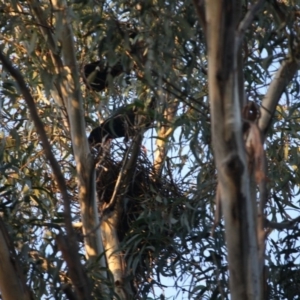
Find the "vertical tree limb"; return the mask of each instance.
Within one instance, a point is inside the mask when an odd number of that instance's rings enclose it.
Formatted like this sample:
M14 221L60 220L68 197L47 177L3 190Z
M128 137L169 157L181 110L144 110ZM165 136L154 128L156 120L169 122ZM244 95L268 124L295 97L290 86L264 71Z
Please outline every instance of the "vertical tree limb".
M235 1L211 1L207 0L206 5L208 57L209 93L211 107L212 133L214 153L218 175L219 185L222 203L222 209L224 213L226 239L228 250L228 257L230 277L230 284L232 299L258 299L260 293L256 230L252 200L250 190L250 178L247 165L244 142L242 136L241 104L238 74L238 60L239 46L236 33L240 16L240 8Z
M62 80L60 89L67 111L70 124L71 133L71 137L76 165L81 213L83 225L83 231L85 238L85 244L86 254L89 259L96 260L99 255L104 252L101 237L99 228L99 220L96 202L94 161L90 151L86 136L82 98L80 89L79 78L79 71L76 59L74 42L73 39L74 37L71 25L70 11L65 1L53 1L53 6L56 13L56 23L61 26L57 28L58 38L61 42L64 65L61 73L65 75ZM103 255L99 262L103 268L105 265Z
M96 195L94 161L89 149L86 137L83 107L79 81L79 72L76 59L71 22L70 14L66 1L62 0L54 1L52 3L56 19L56 26L57 38L61 43L61 48L64 64L58 54L58 46L51 30L43 17L43 12L40 7L39 3L34 0L28 0L41 25L41 30L49 47L53 62L59 79L56 83L56 87L57 93L53 93L55 97L62 98L59 100L66 108L71 131L71 137L76 165L80 203L86 254L89 259L96 260L104 251L100 233L98 210L96 202ZM106 264L103 254L99 260L100 266L105 268ZM106 278L106 272L102 271L102 275ZM104 286L102 288L108 292Z
M113 195L107 207L104 207L103 216L101 224L101 232L105 249L108 266L114 277L115 291L122 300L133 298L132 292L124 279L126 276L126 271L124 258L119 246L121 245L118 237L117 230L122 225L119 223L124 212L124 198L132 181L134 180L134 174L143 136L140 131L134 138L130 147L127 151L124 158L124 162L119 174L116 185L114 189Z

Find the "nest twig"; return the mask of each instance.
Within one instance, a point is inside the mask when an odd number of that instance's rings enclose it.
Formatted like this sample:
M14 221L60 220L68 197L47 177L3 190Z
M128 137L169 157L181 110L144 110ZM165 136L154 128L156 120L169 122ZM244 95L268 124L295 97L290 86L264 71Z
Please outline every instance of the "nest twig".
M150 209L154 205L157 209L157 201L154 199L158 197L168 199L172 199L182 197L183 193L173 181L173 179L168 180L166 177L156 177L152 164L143 152L141 152L138 158L134 174L129 183L126 194L124 198L128 202L134 202L135 211L138 213L138 208L142 203L144 208L146 202ZM111 197L115 189L116 182L120 171L122 167L122 160L119 159L122 155L118 158L110 156L101 160L101 165L98 166L97 171L97 191L99 203L99 211L101 215L106 202L107 203ZM129 206L127 202L127 207L124 212L128 213Z

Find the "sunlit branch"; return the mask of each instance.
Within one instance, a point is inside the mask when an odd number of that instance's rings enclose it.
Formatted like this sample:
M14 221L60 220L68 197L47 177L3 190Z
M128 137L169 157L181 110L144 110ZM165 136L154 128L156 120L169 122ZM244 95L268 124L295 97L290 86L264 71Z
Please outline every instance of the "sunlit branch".
M261 116L259 120L259 127L264 136L265 137L271 123L271 121L277 105L283 92L294 76L296 72L299 68L299 63L295 57L291 55L291 57L283 61L280 67L271 83L265 96L262 101L261 112Z
M0 59L4 67L16 81L22 93L29 110L39 136L43 146L46 158L48 159L56 180L63 199L65 224L68 235L68 245L72 250L70 254L72 257L72 266L68 265L73 283L79 294L85 295L89 295L87 280L85 273L81 265L78 253L78 247L75 234L72 226L70 200L69 196L67 192L67 188L64 177L60 169L60 167L52 152L50 144L47 137L44 125L39 117L33 98L20 72L12 66L11 62L5 57L2 51L0 51ZM83 291L81 285L85 286Z

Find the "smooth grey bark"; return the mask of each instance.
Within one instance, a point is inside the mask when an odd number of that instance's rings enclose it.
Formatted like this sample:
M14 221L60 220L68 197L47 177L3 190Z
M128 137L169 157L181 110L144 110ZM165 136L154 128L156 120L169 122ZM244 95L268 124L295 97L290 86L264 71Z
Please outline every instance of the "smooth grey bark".
M46 18L43 18L44 13L40 7L39 3L34 0L28 0L36 17L43 26L39 26L43 35L49 47L54 67L59 77L59 82L56 80L56 90L55 97L61 99L54 99L59 103L63 104L66 110L69 124L74 155L76 163L77 178L82 221L86 255L90 261L99 263L99 268L106 269L106 262L103 255L104 251L100 230L100 224L96 199L95 175L94 162L87 140L85 126L82 95L80 90L79 75L80 74L75 55L74 35L72 29L72 19L70 15L70 9L65 0L52 2L55 13L55 36L47 23L45 24ZM58 54L57 41L60 41L62 58ZM105 295L109 293L106 286L102 284L101 288ZM107 277L107 272L101 271L103 278Z
M228 260L230 276L230 287L232 299L260 299L260 281L258 261L256 227L254 206L250 188L250 175L248 169L242 127L241 104L242 102L238 74L238 58L240 37L237 30L240 16L240 7L236 1L206 1L206 12L208 56L208 73L212 136L214 154L218 175L220 194L225 223L225 231L228 250Z

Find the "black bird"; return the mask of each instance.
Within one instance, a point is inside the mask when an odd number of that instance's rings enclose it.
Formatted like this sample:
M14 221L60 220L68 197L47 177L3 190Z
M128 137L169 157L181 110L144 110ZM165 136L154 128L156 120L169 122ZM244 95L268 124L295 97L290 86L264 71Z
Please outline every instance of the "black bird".
M121 107L99 126L93 129L88 138L89 143L93 146L104 142L108 140L121 137L125 137L127 139L135 134L135 128L137 124L139 127L143 126L146 130L150 128L154 118L153 110L155 101L153 96L151 101L147 107L149 108L149 113L145 114L141 108L137 105L132 104L125 106Z
M108 85L108 82L107 80L109 73L113 78L119 75L123 72L123 68L121 64L119 63L118 63L113 66L104 66L103 62L99 61L95 61L97 62L90 63L84 66L84 81L88 88L91 88L96 91L101 91L105 89Z

